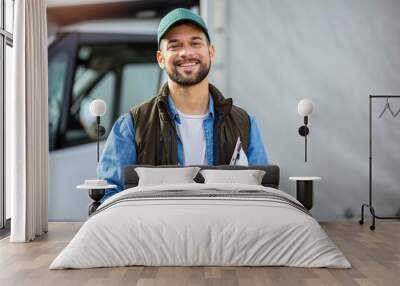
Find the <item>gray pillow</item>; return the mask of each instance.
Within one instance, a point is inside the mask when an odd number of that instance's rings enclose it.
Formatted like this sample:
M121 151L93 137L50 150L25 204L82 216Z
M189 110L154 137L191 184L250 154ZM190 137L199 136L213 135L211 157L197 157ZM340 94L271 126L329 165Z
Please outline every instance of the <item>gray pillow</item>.
M139 179L138 185L140 186L155 185L174 184L195 183L194 179L201 168L197 167L193 167L163 168L154 168L138 167L134 169L138 175Z
M264 176L266 172L262 170L218 170L203 170L199 173L204 177L205 183L233 183L244 184L257 185L261 185Z

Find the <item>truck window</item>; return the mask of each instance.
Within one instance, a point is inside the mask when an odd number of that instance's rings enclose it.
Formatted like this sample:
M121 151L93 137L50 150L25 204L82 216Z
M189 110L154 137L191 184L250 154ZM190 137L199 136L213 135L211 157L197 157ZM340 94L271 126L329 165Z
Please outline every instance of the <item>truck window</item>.
M95 99L101 99L105 101L107 105L107 112L101 119L101 123L106 129L106 134L108 134L112 126L113 113L114 95L116 77L114 72L110 71L105 74L102 78L88 94L80 100L75 96L70 110L69 127L65 134L65 140L73 145L76 145L76 143L96 140L96 118L90 114L89 105Z
M75 71L74 82L72 88L72 96L70 104L67 128L64 139L64 146L73 146L90 142L96 140L96 118L91 115L89 109L90 102L96 99L101 99L105 101L107 105L107 112L101 119L101 123L106 129L106 137L110 130L113 122L113 107L116 96L115 95L116 76L112 59L112 53L109 53L108 56L104 56L104 48L85 46L81 46L78 51L77 64ZM102 52L97 52L101 49Z
M62 95L69 97L62 103L69 103L62 108L66 121L58 132L57 145L55 149L60 149L90 143L96 141L96 118L91 115L89 111L90 103L95 99L103 99L107 105L107 112L101 119L101 123L106 129L106 133L101 139L106 139L116 119L124 113L128 112L132 106L154 96L159 88L159 80L161 73L155 58L156 47L154 43L116 43L110 38L108 42L86 44L82 42L77 48L75 62L72 76L71 93Z
M132 107L141 103L147 100L156 95L159 87L160 67L155 63L138 63L136 64L129 64L124 66L122 74L122 87L120 105L120 114L127 113Z

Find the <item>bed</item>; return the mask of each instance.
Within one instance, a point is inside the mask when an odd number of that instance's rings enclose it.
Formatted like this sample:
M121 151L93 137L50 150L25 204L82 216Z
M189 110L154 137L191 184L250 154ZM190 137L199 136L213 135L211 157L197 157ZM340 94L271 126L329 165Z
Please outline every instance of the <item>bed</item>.
M259 185L238 183L204 182L204 174L198 173L192 183L140 185L138 173L145 166L129 166L124 169L124 190L108 199L91 215L71 241L52 262L49 269L112 267L136 265L153 266L272 266L350 268L350 263L308 211L293 197L279 189L279 167L274 165L249 167L231 166L198 166L200 170L240 170L242 174L248 170L257 170L264 171ZM161 166L169 169L173 166Z

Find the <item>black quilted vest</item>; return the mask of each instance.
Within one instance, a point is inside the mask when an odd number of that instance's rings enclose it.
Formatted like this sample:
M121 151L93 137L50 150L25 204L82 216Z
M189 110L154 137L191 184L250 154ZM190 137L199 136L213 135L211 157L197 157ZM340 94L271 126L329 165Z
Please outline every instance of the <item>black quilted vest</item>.
M178 165L177 131L174 123L168 111L168 100L169 90L166 82L161 88L157 96L137 106L133 107L130 111L135 127L135 143L137 154L137 164L156 165ZM232 104L232 98L225 99L219 90L214 86L209 83L209 89L214 101L215 115L213 140L214 165L224 165L229 164L238 136L241 139L243 148L246 154L248 149L250 125L248 114L242 109Z

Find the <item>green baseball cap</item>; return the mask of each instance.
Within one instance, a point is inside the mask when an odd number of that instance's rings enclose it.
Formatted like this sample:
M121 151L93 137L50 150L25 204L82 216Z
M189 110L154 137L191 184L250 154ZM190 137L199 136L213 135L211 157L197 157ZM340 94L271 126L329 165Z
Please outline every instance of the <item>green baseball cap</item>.
M160 46L160 42L163 37L170 28L179 22L188 21L193 23L203 30L206 35L208 40L211 41L209 36L207 27L202 17L192 11L188 9L182 8L178 8L173 10L166 15L162 18L159 24L157 36L158 46Z

